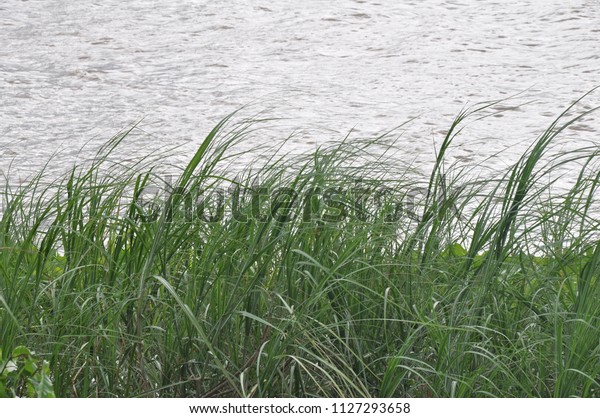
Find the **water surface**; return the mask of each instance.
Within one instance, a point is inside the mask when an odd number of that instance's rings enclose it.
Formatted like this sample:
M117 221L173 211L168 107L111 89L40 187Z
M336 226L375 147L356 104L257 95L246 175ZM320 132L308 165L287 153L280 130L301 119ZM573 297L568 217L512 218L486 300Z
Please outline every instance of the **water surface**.
M533 101L470 126L453 151L453 159L471 164L505 149L502 160L521 152L565 106L600 82L600 1L562 1L436 0L414 1L370 0L341 1L307 0L300 2L250 0L246 1L86 0L3 0L0 6L0 170L6 172L11 162L21 172L34 171L58 151L51 169L59 171L87 155L79 152L84 143L100 144L117 131L143 118L140 132L130 138L121 151L123 156L140 155L148 150L179 144L184 146L177 162L183 162L217 120L243 105L258 100L258 107L274 107L273 114L289 117L278 129L305 128L305 132L289 144L290 149L306 149L342 137L353 127L357 136L369 136L415 117L400 140L408 159L426 168L434 157L434 143L440 141L454 116L466 105L524 92L520 97L496 107L500 110ZM564 135L565 146L577 148L598 140L598 117L590 117ZM586 106L600 103L597 94Z

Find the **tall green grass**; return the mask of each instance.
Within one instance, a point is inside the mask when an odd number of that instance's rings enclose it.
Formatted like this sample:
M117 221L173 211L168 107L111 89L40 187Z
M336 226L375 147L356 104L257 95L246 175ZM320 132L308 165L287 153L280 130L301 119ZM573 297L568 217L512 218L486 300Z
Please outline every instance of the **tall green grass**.
M49 362L55 395L76 397L273 396L401 397L414 396L468 397L473 396L598 396L600 380L600 253L597 190L599 183L598 146L575 152L550 153L563 131L588 113L572 116L573 105L558 117L515 164L496 176L480 178L459 166L447 166L447 154L465 122L482 116L492 103L462 112L450 128L427 180L399 167L397 145L383 137L367 141L345 140L293 158L272 150L271 158L240 168L235 146L251 134L260 121L226 118L213 129L171 187L153 199L146 193L157 181L160 158L127 165L110 162L126 131L109 142L89 165L77 166L50 187L42 173L23 186L5 186L0 230L0 346L4 354L24 345ZM215 199L204 198L219 188L226 188L224 215L216 222L204 220ZM568 191L558 191L551 174L563 166L572 167ZM251 197L258 187L279 191L262 200Z

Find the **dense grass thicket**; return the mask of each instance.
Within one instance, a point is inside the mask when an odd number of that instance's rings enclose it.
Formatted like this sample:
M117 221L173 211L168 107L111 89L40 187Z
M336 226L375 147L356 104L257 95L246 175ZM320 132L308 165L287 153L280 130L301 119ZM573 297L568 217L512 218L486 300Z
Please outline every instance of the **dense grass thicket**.
M599 146L571 152L551 153L563 131L588 113L573 114L572 106L544 131L518 161L499 175L480 178L471 171L445 164L452 140L467 120L479 118L489 105L460 113L437 151L437 162L427 179L398 168L396 145L382 137L369 141L347 140L292 158L273 151L273 158L240 168L234 145L251 134L260 121L225 119L207 137L173 185L154 197L147 192L156 184L160 158L127 165L111 163L111 155L128 132L113 139L90 165L76 167L54 185L46 185L44 174L19 187L7 185L3 191L0 224L0 348L6 360L15 349L47 363L45 385L50 378L56 396L69 397L239 397L464 397L481 396L536 397L598 396L600 381L600 219L597 210ZM552 187L559 168L569 166L568 190ZM27 395L25 379L4 379L13 394Z

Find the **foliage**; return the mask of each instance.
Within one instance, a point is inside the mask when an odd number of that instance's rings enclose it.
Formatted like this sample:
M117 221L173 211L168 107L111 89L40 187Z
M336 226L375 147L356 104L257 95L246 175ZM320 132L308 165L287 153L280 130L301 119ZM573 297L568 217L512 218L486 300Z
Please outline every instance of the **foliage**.
M50 371L48 363L35 358L31 352L25 347L19 346L14 348L11 355L4 358L0 349L0 397L24 397L51 398L55 397L50 377Z
M44 173L20 187L5 186L0 224L0 348L12 354L2 375L10 395L50 395L49 377L58 397L289 396L396 397L419 396L497 396L538 397L597 396L600 382L600 251L597 189L600 182L597 145L572 152L552 152L562 132L592 110L571 117L575 104L565 111L512 167L490 177L473 176L466 168L446 164L452 141L466 122L483 116L492 103L460 113L439 148L435 167L426 178L398 165L397 143L386 136L368 140L345 140L296 157L266 150L258 154L270 157L241 168L236 146L253 135L264 120L227 118L211 132L176 181L159 196L147 194L157 182L160 157L128 165L111 163L111 155L128 133L117 136L98 154L91 166L77 166L52 186L46 185ZM224 213L211 221L206 217L219 189L226 190ZM552 174L569 167L568 190L559 191ZM43 354L42 366L16 344L23 344ZM281 191L262 200L254 198L259 187Z

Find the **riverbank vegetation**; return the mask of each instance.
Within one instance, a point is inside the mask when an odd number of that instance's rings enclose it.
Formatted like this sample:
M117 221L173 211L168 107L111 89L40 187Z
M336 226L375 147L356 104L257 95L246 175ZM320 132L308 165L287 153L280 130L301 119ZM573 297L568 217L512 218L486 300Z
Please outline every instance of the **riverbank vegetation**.
M4 187L0 223L0 346L5 360L25 352L45 374L31 379L5 379L6 394L36 395L34 382L44 382L45 392L64 397L285 397L463 397L484 396L539 397L598 396L600 379L600 218L597 211L599 178L597 145L574 152L549 152L567 128L586 115L570 108L539 136L519 160L496 176L480 177L446 161L453 139L465 123L488 110L489 103L459 114L439 148L435 165L426 179L396 168L393 142L383 146L384 140L342 141L293 158L274 152L273 157L241 170L231 147L252 133L257 121L226 119L214 128L172 185L157 187L159 158L127 165L111 163L111 155L128 133L117 136L102 149L92 164L76 167L54 185L46 185L43 173L25 185ZM555 188L553 174L569 166L567 188ZM0 374L15 370L15 362L2 361Z

